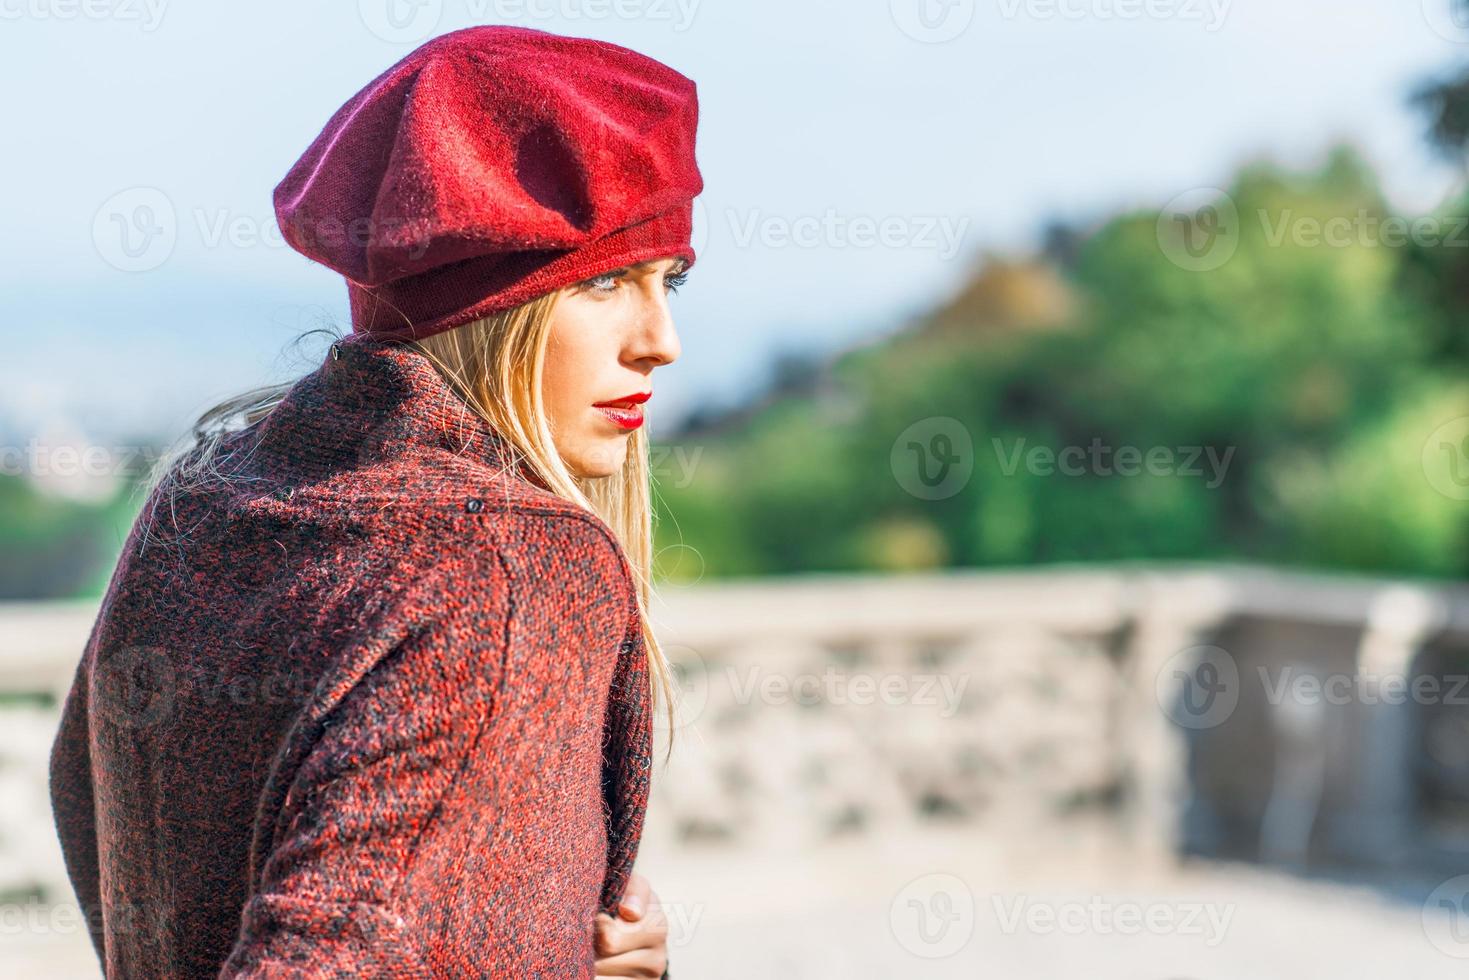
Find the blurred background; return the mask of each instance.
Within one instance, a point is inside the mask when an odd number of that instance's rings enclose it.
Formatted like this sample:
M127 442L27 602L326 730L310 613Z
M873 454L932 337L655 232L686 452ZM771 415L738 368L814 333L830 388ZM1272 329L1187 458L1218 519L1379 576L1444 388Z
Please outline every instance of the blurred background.
M1469 969L1469 10L1453 0L883 0L789 4L719 0L352 0L219 6L191 0L0 0L7 127L0 262L0 727L0 961L9 976L97 976L54 839L44 779L57 713L153 461L206 408L234 392L313 371L348 320L343 281L284 246L269 192L341 102L426 38L475 23L512 23L613 41L650 54L696 79L701 100L698 263L674 303L684 354L660 375L652 422L662 596L653 613L682 688L671 763L658 768L639 865L666 904L674 977L1449 978Z

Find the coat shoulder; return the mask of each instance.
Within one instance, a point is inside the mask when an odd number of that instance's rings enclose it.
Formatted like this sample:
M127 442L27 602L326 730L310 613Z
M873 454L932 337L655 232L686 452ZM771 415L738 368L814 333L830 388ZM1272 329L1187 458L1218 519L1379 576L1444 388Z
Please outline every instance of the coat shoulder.
M480 555L493 554L512 575L532 576L541 587L584 580L606 592L630 594L634 587L633 572L622 543L607 522L596 513L536 485L518 475L480 461L444 452L411 463L395 462L383 470L377 481L384 515L403 507L414 514L414 523L443 526L448 536L428 535L417 543L435 550L444 561L467 551ZM406 496L393 488L414 487Z

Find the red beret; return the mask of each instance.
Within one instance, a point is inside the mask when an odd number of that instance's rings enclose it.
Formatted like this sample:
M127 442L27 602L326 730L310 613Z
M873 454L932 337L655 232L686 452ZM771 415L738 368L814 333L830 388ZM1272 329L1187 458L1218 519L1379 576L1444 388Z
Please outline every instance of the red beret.
M694 154L698 110L695 82L652 58L614 44L521 27L479 25L430 39L375 79L339 109L273 192L277 220L290 246L347 277L354 332L409 337L437 333L604 272L646 260L681 256L691 265L692 200L704 187Z

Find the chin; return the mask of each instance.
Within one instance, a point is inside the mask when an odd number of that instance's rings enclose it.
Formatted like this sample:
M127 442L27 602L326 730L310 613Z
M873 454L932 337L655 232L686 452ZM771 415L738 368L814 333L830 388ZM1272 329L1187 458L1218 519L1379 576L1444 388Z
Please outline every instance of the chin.
M569 468L579 477L587 479L603 478L615 475L622 469L626 456L626 437L617 437L616 441L609 441L607 446L577 454L568 461Z

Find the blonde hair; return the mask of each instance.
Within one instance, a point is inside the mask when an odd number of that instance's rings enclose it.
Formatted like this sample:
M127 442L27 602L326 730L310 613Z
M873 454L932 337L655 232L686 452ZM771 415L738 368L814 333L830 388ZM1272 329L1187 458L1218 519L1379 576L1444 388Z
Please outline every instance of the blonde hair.
M506 441L516 459L551 492L598 515L615 534L631 566L650 678L655 678L667 710L669 738L667 752L671 755L674 724L674 684L671 667L651 628L649 610L655 594L653 587L653 527L649 443L644 426L628 435L626 462L614 476L586 479L570 473L554 444L543 405L541 384L552 316L561 293L558 289L513 308L470 321L458 327L406 343L423 353L450 387ZM254 388L225 400L204 412L180 445L159 459L141 493L146 500L165 481L171 495L212 479L237 480L237 475L222 472L218 465L221 446L230 435L259 423L283 400L295 381ZM140 516L144 547L154 514Z
M649 444L645 426L628 435L626 460L618 472L608 477L582 478L571 473L555 447L542 399L542 380L552 315L562 291L556 290L521 305L411 342L413 346L425 353L448 384L510 444L514 453L549 491L598 515L611 529L622 545L632 571L650 677L656 678L668 713L670 744L674 727L672 670L650 626L649 610L653 597L653 528Z

